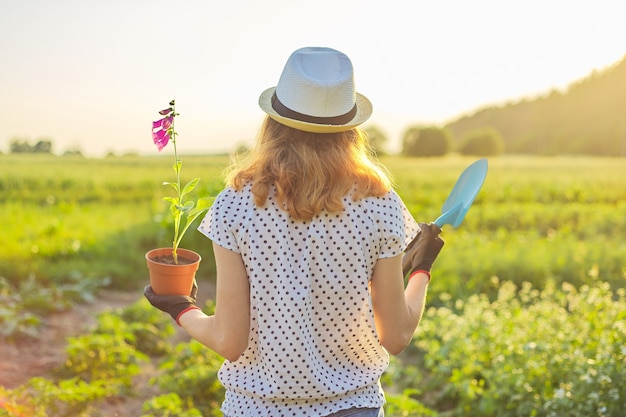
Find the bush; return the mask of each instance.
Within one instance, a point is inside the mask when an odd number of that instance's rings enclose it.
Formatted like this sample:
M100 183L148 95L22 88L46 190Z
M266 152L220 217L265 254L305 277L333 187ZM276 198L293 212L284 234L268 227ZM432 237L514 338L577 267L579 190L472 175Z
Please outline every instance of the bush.
M382 156L386 154L385 148L388 141L388 137L381 129L376 126L370 126L364 130L367 136L369 146L371 150L374 154L378 156Z
M436 412L426 407L414 397L420 395L420 391L412 388L407 388L400 394L393 394L386 391L386 402L384 408L386 415L398 417L421 416L419 417L437 416Z
M150 306L146 300L142 299L133 305L114 311L105 311L98 316L98 324L92 333L77 337L72 337L68 339L66 370L87 380L110 380L120 382L123 386L130 387L133 377L140 371L139 365L149 359L147 355L158 356L164 355L172 351L167 339L175 333L170 317Z
M153 398L145 402L143 406L143 413L140 417L202 417L200 411L193 407L185 407L182 400L178 394L174 393L168 393Z
M147 356L138 351L124 339L124 335L116 334L95 334L68 338L67 357L65 367L67 372L89 382L94 382L104 380L109 384L124 388L130 388L132 384L132 377L138 374L140 370L139 364L148 360Z
M450 135L447 130L435 127L414 127L407 130L403 137L402 154L407 156L422 157L429 157L442 156L449 152L452 140Z
M409 377L413 386L418 385L429 394L418 397L425 404L436 409L448 409L446 416L484 416L515 417L523 415L540 417L565 416L582 417L593 416L620 417L626 405L626 373L624 369L626 358L626 291L620 289L612 293L608 284L599 283L576 290L571 284L563 284L561 292L549 284L542 292L526 284L519 289L510 282L503 282L496 301L490 302L485 295L474 295L465 302L443 297L444 307L427 309L409 354L414 365L417 360L423 368L423 372L412 372L396 369L396 383L402 384Z
M483 129L472 132L470 132L459 148L459 152L464 155L475 156L494 156L502 154L504 150L504 141L500 133L494 129Z
M155 356L161 356L170 353L172 349L170 341L167 339L175 333L173 322L168 315L151 306L146 299L143 298L134 304L123 309L110 313L105 313L100 315L99 324L97 332L102 333L123 333L125 340L146 355Z
M174 351L160 366L161 375L155 381L164 392L173 392L202 412L204 417L222 417L220 406L226 392L216 376L223 360L220 356L193 339L188 343L182 343L177 346Z
M68 379L55 383L40 377L34 377L22 386L14 390L3 393L2 387L0 385L0 417L55 417L60 416L89 417L96 409L96 402L112 395L111 389L105 381L87 383L77 378Z

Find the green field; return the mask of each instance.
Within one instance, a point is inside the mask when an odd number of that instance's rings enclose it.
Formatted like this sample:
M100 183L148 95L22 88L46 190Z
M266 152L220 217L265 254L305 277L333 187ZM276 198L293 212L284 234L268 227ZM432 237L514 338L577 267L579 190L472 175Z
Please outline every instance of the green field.
M562 416L620 416L626 406L626 296L623 289L626 282L626 159L613 158L551 157L502 157L490 159L487 181L460 228L444 227L445 248L434 266L428 301L429 308L410 348L394 361L384 380L388 393L387 415ZM0 212L3 226L0 236L0 332L6 344L24 337L36 337L39 317L96 296L100 287L137 292L146 282L144 254L150 248L169 245L171 227L162 197L171 191L160 183L173 180L170 157L132 157L89 159L64 157L0 155ZM178 358L167 345L156 352L138 345L137 333L158 339L167 337L167 325L140 301L130 309L102 318L103 345L120 336L129 350L118 354L130 362L162 361L165 371L185 374L159 388L170 397L147 399L145 416L165 416L168 407L179 407L172 415L220 415L214 408L221 394L215 382L215 366L219 362L193 343L176 346ZM20 416L10 407L27 406L37 416L52 416L54 407L79 415L97 415L97 403L105 398L132 396L133 375L86 374L84 368L70 368L62 378L32 382L29 386L3 393L0 381L0 416ZM458 175L473 159L450 156L430 159L383 158L396 180L398 191L418 222L434 221ZM215 195L222 187L221 173L228 163L228 157L183 157L183 180L201 176L198 195ZM198 275L200 282L212 282L214 270L209 240L191 231L180 246L193 248L204 257ZM68 342L68 353L100 349L87 337ZM126 314L126 322L162 323L153 329L106 325ZM81 381L73 394L61 395L67 380ZM44 392L60 394L37 406L32 399ZM209 371L197 371L199 356ZM2 397L9 398L11 406L3 407ZM103 354L104 370L111 357Z

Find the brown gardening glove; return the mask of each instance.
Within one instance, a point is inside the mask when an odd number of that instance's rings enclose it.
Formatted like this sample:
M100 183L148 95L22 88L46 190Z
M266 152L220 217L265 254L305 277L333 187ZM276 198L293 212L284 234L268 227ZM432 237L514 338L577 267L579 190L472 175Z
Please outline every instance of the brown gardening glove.
M405 251L402 262L403 276L407 277L411 272L419 270L430 271L435 260L444 244L444 242L439 235L441 230L437 225L421 223L419 225L421 229L419 233L409 245Z
M149 285L144 288L144 295L151 304L162 311L170 314L175 321L180 325L179 318L182 312L195 308L200 309L196 305L196 297L198 289L196 281L194 280L190 296L180 295L161 295L154 293L151 286Z

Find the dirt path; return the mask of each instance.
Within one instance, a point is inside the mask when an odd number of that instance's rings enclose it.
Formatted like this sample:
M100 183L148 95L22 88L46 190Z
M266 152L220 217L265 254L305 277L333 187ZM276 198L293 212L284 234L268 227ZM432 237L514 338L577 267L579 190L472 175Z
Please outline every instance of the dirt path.
M26 339L15 342L0 341L0 386L11 389L23 384L31 378L37 376L47 376L56 368L65 362L66 339L71 336L76 336L86 332L95 325L97 314L108 309L112 309L129 305L137 301L141 295L127 292L103 291L98 292L97 300L93 303L76 305L72 310L49 315L43 319L39 332L39 336L35 339Z

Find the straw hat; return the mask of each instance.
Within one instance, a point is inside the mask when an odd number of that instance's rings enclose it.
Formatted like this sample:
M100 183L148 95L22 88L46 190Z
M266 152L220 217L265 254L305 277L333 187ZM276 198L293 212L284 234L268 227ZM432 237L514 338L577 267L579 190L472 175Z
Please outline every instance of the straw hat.
M355 87L352 63L346 55L334 49L321 47L304 47L293 52L287 61L277 85L264 91L259 98L259 105L264 112L280 123L299 130L318 133L332 133L350 130L366 121L372 114L372 103L364 96L356 92Z

